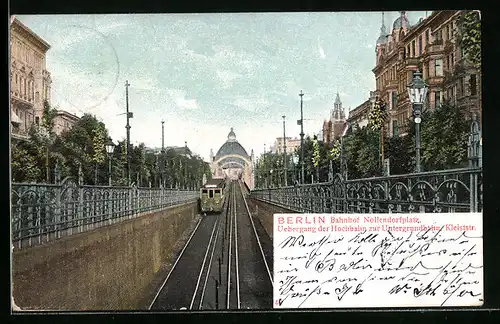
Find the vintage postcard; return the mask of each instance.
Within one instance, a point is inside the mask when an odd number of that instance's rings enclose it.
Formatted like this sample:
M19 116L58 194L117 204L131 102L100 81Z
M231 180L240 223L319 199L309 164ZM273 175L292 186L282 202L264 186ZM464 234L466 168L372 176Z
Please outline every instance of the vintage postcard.
M10 165L11 169L12 311L94 311L98 310L177 311L430 307L480 306L484 303L482 216L483 207L481 57L481 13L477 10L411 11L49 15L11 15L10 20Z

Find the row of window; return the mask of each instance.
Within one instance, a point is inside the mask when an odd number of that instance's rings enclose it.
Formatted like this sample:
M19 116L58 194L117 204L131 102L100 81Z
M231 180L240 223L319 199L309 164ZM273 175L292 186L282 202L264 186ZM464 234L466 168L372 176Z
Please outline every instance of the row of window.
M211 198L215 197L214 196L214 194L216 194L220 195L221 193L221 189L213 189L215 190L209 189L202 189L202 194L208 194L210 199Z
M466 91L465 78L461 77L456 85L448 89L446 94L448 99L454 99L456 96L461 97L467 95ZM473 74L469 76L469 95L473 96L477 95L477 75ZM389 109L397 109L398 99L398 94L395 90L389 93L390 103ZM435 91L430 94L430 96L433 96L433 108L438 108L441 104L441 91ZM429 95L427 98L427 107L429 104Z
M428 45L431 41L430 36L430 29L426 29L425 32L419 35L409 43L408 44L403 50L403 59L408 58L412 58L421 56L424 51L424 47Z
M11 46L11 54L14 59L20 60L37 69L41 70L43 66L43 56L38 53L24 42L20 40L16 37L12 37Z
M30 101L34 98L37 103L39 99L38 96L38 92L35 93L34 88L34 80L29 80L22 76L20 76L16 73L14 73L11 77L11 87L18 92L21 97L27 97L26 99Z

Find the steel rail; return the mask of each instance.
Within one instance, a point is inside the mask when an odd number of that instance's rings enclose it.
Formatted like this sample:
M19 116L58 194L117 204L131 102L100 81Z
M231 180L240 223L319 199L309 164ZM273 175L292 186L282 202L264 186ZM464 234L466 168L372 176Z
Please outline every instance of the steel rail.
M238 238L237 229L237 214L236 209L237 211L236 202L236 187L232 187L234 188L233 203L234 206L233 211L234 222L235 238L235 257L236 283L237 305L237 309L240 309L241 305L240 295L239 284L239 270L238 249L238 241L237 236Z
M230 283L231 275L231 260L232 252L231 254L232 228L232 219L231 214L233 211L234 206L230 205L229 222L229 236L228 253L227 282L227 289L226 308L229 309L230 307L230 291L231 281ZM231 196L233 196L232 190L233 192L234 190L234 184L231 184Z
M193 307L194 303L198 290L201 279L202 276L205 269L205 264L207 260L208 254L214 238L215 231L218 227L218 226L220 219L218 218L214 224L212 231L203 260L195 288L189 308L191 310ZM208 272L210 269L210 263L208 266Z
M212 246L212 251L209 262L208 267L208 271L206 276L205 279L200 300L199 309L203 309L203 301L206 289L211 268L213 261L213 255L214 257L218 237L221 230L221 226L222 222L221 217L223 215L218 215L219 219L218 226L214 240L214 244Z

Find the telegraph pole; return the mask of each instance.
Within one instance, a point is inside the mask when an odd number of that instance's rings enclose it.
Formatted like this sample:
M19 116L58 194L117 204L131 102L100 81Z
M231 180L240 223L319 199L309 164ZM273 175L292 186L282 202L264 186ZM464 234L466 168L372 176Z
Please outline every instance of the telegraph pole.
M161 152L164 153L164 122L163 120L161 121L162 127L162 141Z
M301 183L303 184L305 180L304 161L304 141L303 122L303 97L304 93L301 90L299 95L301 99L300 103L301 115L300 123L301 127L301 131L300 135L301 139Z
M127 122L126 127L127 135L126 133L127 139L126 153L127 155L127 185L130 185L130 129L131 127L129 123L129 119L132 118L133 114L129 111L128 90L128 88L130 85L127 80L125 84L126 90L126 114Z
M285 124L285 120L286 116L284 114L283 117L283 141L284 159L284 164L283 162L284 168L284 184L286 188L287 186L287 169L286 150L286 139Z
M161 159L160 164L161 162L160 175L160 179L161 185L159 185L163 188L165 188L166 182L166 161L164 153L165 153L164 144L164 122L163 120L161 121L162 127L162 134L161 155Z

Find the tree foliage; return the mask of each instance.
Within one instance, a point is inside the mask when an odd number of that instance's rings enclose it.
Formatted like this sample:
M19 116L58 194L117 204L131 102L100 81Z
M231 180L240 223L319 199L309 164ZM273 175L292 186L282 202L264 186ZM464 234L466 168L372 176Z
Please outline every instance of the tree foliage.
M320 158L320 150L318 141L316 136L314 136L312 144L313 148L312 153L312 158L311 158L313 165L313 167L317 168L319 164Z
M463 167L467 165L467 152L468 138L470 130L470 121L467 120L464 112L455 106L445 103L438 109L429 114L428 112L426 117L422 118L421 129L421 161L423 170L438 170L459 167ZM410 127L411 141L410 148L414 153L415 143L415 124L411 122Z
M378 97L377 97L373 106L370 110L369 115L369 122L368 126L374 130L379 130L383 125L387 117L387 111L385 102Z
M460 15L458 19L459 33L459 41L464 53L466 58L477 68L480 69L481 65L481 21L480 12L477 10L465 10L462 15Z
M81 168L84 183L92 185L109 185L109 162L111 162L111 173L112 185L119 186L125 186L129 184L127 176L127 164L126 143L124 139L117 143L110 158L106 151L106 144L109 139L108 132L104 123L91 114L86 114L79 119L72 128L57 136L53 131L54 119L58 112L46 103L40 125L33 125L29 132L29 140L13 143L11 147L11 158L12 180L16 182L46 182L46 162L49 161L50 183L55 180L54 171L57 164L62 179L68 176L78 178L78 173ZM203 174L210 180L211 174L209 165L200 157L194 154L187 148L179 152L172 149L162 153L150 152L143 143L137 145L131 145L130 156L130 184L134 183L140 186L183 188L196 188L201 185Z
M421 168L424 172L463 167L467 166L467 148L470 129L470 122L459 108L445 102L440 108L434 111L424 110L421 115L422 121L420 125L421 153ZM380 159L380 129L354 127L343 139L343 157L347 163L347 174L350 179L363 178L382 175L382 167ZM319 182L328 181L328 173L331 161L334 172L340 173L341 144L339 140L329 144L306 137L304 141L305 183L311 183L312 174L316 180L316 161L319 171ZM384 143L384 157L390 160L390 171L392 175L415 173L416 165L415 136L415 123L409 119L408 135L402 136L390 137L385 134ZM270 186L277 187L284 184L282 169L283 154L265 153L258 161L256 167L256 187ZM288 180L289 185L300 179L301 157L300 159L300 148L295 152L287 154L288 168ZM292 155L298 156L298 163L294 163ZM270 170L275 170L271 175Z

